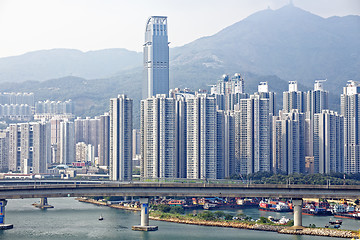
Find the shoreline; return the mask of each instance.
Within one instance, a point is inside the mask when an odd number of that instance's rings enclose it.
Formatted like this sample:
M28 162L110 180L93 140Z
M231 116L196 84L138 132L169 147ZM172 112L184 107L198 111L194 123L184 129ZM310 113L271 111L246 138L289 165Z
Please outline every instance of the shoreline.
M230 221L208 221L196 219L183 219L174 217L162 218L150 215L149 219L157 221L162 221L183 224L197 225L201 226L222 227L243 229L261 231L267 231L276 232L280 234L301 235L322 236L326 237L349 238L347 239L355 238L358 234L350 230L343 230L323 228L298 228L283 226L260 224L256 223L252 224ZM139 211L142 209L138 208L128 207L115 204L110 205L106 203L91 199L80 198L76 198L78 201L97 205L106 206L119 209L126 210L135 211Z

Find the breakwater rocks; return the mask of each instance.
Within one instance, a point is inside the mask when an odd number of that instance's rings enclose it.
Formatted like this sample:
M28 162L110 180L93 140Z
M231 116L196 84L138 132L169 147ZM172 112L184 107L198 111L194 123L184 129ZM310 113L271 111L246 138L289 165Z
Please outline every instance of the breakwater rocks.
M150 216L150 219L154 220L172 222L177 223L188 224L206 226L226 227L235 228L264 231L270 231L277 232L287 227L283 226L266 225L260 224L251 224L239 222L231 221L209 221L194 219L189 219L167 218L162 218Z
M140 211L142 210L138 207L133 207L127 206L116 204L109 204L106 202L98 201L93 199L83 198L75 198L80 202L82 202L89 203L97 205L106 206L119 209L135 211Z
M105 202L98 201L93 199L83 198L76 198L76 201L77 199L80 203L81 202L89 203L97 205L107 206L107 203Z
M176 223L196 225L204 226L221 227L226 227L244 229L262 231L268 231L277 232L281 234L304 235L308 235L329 237L346 238L350 239L358 235L352 231L348 230L342 230L323 228L306 228L300 227L300 228L275 225L255 224L252 224L235 221L208 221L196 219L183 218L175 218L171 217L167 218L162 218L149 215L150 220L171 222ZM92 199L82 198L77 198L78 201L83 202L115 208L134 211L140 211L141 209L137 207L133 207L123 206L118 204L114 204L110 205L105 202L97 201Z
M277 232L283 234L303 235L325 236L328 237L346 238L350 239L357 236L355 235L358 235L351 231L347 230L328 229L324 228L310 228L296 229L286 228L279 231Z
M351 238L356 236L356 234L349 230L343 230L320 228L295 228L283 226L279 226L259 224L251 224L238 222L226 221L205 221L194 219L189 219L167 218L162 218L150 216L150 219L154 220L172 222L177 223L197 225L205 226L226 227L246 229L251 230L264 231L268 231L277 232L282 234L303 235L323 236L328 237L347 238Z

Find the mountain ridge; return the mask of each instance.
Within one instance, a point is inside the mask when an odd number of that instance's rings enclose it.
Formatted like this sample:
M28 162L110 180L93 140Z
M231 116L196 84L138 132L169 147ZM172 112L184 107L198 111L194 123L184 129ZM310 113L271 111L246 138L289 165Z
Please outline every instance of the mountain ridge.
M255 91L259 81L269 80L270 87L277 91L280 100L282 91L287 90L287 81L296 80L303 86L303 90L312 89L314 79L329 79L324 87L336 96L331 100L333 106L338 105L340 91L349 79L360 80L360 47L358 43L360 36L360 16L354 15L324 18L296 7L288 5L276 10L266 9L255 13L246 18L227 27L213 35L200 38L183 46L170 49L170 87L189 88L196 90L200 88L207 89L209 84L213 84L225 73L232 74L238 72L244 76L247 92ZM22 66L16 65L9 71L5 71L4 57L0 59L0 82L11 82L11 78L37 81L36 88L42 88L41 80L54 79L42 84L55 86L62 78L70 75L86 79L88 86L74 80L78 87L73 89L64 87L62 91L71 91L61 96L58 91L51 94L43 92L38 96L47 97L67 98L80 99L76 94L88 99L94 94L94 99L90 107L94 106L97 110L89 109L92 113L99 112L101 108L106 105L111 92L113 97L120 93L126 93L137 101L141 100L142 64L142 53L117 48L84 52L77 50L43 50L37 54L52 53L58 53L60 57L64 57L66 61L52 60L50 55L32 59L34 53L25 56L30 57ZM0 85L0 91L9 90L14 90L16 85L19 89L27 90L21 84L9 83ZM38 91L30 84L22 84L33 91ZM83 56L90 57L88 61L76 61ZM46 64L54 61L56 65L47 69ZM34 72L31 72L31 63L37 65ZM92 83L99 91L88 88ZM80 115L87 114L84 108ZM72 54L66 55L61 55L65 52ZM69 65L77 70L72 71ZM21 59L15 57L10 59ZM82 87L88 90L81 90Z

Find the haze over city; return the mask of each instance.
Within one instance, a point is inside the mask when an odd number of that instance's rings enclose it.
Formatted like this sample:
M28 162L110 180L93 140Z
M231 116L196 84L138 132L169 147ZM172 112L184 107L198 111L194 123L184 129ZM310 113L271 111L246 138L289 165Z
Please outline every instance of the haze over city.
M100 1L96 0L62 1L0 1L0 69L0 231L1 239L9 240L18 239L45 240L80 239L179 240L188 239L207 240L230 239L288 239L290 234L301 235L302 240L316 240L324 237L360 239L358 233L360 214L360 2L353 0L312 1L308 0L208 1Z
M223 1L211 0L201 0L197 1L185 0L177 0L173 1L159 0L149 1L143 0L127 1L105 0L80 0L76 1L66 0L0 0L0 31L2 36L0 40L0 57L19 55L31 51L46 49L61 48L78 49L82 51L87 51L111 48L124 48L138 52L142 52L144 23L148 16L164 15L169 17L169 35L170 47L181 46L201 37L212 35L224 28L247 17L254 12L268 8L277 9L289 3L289 0L227 0ZM293 0L294 5L312 13L326 18L332 16L360 15L360 2L356 0Z

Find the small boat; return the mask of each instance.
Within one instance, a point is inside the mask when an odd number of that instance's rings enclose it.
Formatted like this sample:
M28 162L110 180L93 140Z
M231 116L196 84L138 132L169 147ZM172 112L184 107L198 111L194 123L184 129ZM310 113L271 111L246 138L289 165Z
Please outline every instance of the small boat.
M329 223L332 225L341 225L342 224L342 220L340 220L338 219L333 221L330 219Z
M104 219L102 216L101 214L98 220L101 221Z
M341 227L341 225L339 224L334 224L336 225L332 225L328 226L330 225L325 225L325 228L333 228L337 229Z

